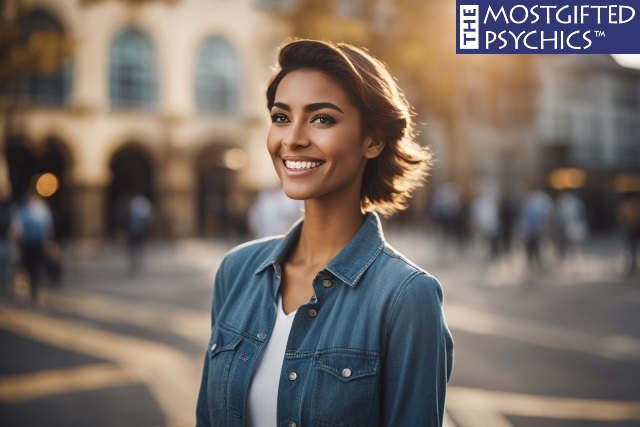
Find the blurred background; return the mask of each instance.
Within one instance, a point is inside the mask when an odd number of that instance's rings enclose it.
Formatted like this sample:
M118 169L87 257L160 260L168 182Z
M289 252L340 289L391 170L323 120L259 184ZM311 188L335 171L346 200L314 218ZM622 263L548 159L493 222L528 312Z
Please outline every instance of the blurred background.
M407 211L385 222L388 241L434 275L443 283L446 315L456 342L456 364L447 401L447 425L463 427L640 426L640 277L637 264L640 223L640 55L455 55L455 1L421 0L0 0L0 426L191 426L207 334L212 279L222 255L237 243L286 230L300 215L300 205L283 197L265 146L269 120L264 93L278 47L293 35L362 45L388 64L414 108L420 143L431 148L437 158L428 183L415 194Z

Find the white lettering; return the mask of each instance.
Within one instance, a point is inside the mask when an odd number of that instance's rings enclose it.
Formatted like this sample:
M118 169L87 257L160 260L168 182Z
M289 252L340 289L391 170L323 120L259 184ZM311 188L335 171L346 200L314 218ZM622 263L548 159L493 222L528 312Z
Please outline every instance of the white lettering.
M513 32L509 31L509 33L512 37L514 40L514 47L517 51L518 47L519 49L518 45L520 37L524 34L525 34L525 31L520 32L517 37Z
M530 11L533 16L535 16L535 18L529 23L533 24L537 23L539 20L539 15L536 11L536 10L539 6L538 5L534 5L531 9Z
M587 41L588 43L587 45L583 47L583 49L587 49L592 45L592 41L591 40L588 36L588 34L592 31L588 30L583 35L583 39Z
M488 18L490 14L493 18L494 21L497 22L500 15L502 15L504 19L506 24L509 24L508 19L506 13L503 6L502 5L497 14L494 13L490 5L489 6L483 23L486 24Z
M619 7L619 11L620 19L619 23L622 24L626 23L632 20L635 16L635 9L629 6L624 5L620 5ZM629 18L625 20L624 21L622 17L623 13L623 9L631 10L631 14Z
M597 24L601 24L601 9L604 9L608 7L606 6L594 6L592 5L591 7L597 10Z
M528 33L527 34L524 38L523 41L524 46L528 48L528 49L537 50L538 48L539 47L531 46L529 45L527 39L528 41L529 36L536 33L538 31L532 31Z
M573 31L567 38L567 46L572 49L582 49L579 47L573 46L571 43L571 37L576 34L580 33L580 31Z
M501 49L502 49L506 47L508 43L506 39L503 36L506 31L502 30L498 35L498 38L504 43L498 48Z
M556 12L556 21L562 24L571 24L571 21L570 14L567 15L568 17L566 21L563 21L561 17L561 13L566 9L570 7L567 5L566 5L562 7Z
M479 49L479 27L478 23L479 17L479 5L462 5L459 12L460 16L459 21L459 49Z
M486 49L489 49L489 45L493 43L496 39L496 33L492 31L486 31L485 35L485 39Z
M544 38L545 32L543 31L540 32L541 38L540 37L541 42L540 45L542 50L543 49L545 48L545 42L548 42L553 41L554 45L554 49L558 49L557 31L553 31L554 35L552 38Z
M614 24L619 23L614 19L616 15L617 16L614 9L614 5L609 5L609 22L610 24Z
M551 9L554 9L558 6L554 6L544 5L539 7L542 9L545 9L546 11L546 24L550 24L551 22Z
M528 17L528 9L523 5L515 5L517 6L512 7L510 11L510 17L512 22L517 24L521 24L527 21ZM522 9L524 12L524 17L519 21L515 18L514 17L514 11L517 9Z
M581 5L580 8L580 23L583 24L584 24L585 20L585 18L589 16L589 15L588 11L589 7L588 5ZM586 8L586 12L585 10Z

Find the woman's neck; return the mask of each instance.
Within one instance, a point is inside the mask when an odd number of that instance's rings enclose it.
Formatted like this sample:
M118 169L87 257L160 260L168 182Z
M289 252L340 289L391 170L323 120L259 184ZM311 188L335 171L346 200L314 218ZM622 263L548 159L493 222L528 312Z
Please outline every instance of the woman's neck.
M319 269L325 266L344 248L360 228L364 221L364 215L360 209L359 203L355 206L342 206L338 208L331 206L327 207L308 200L305 204L305 214L298 244L293 253L294 262Z

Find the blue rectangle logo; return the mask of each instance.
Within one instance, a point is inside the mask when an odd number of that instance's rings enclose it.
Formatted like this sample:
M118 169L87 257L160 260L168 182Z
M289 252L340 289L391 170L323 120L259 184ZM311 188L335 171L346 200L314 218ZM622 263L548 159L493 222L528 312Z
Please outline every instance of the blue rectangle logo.
M461 54L610 54L640 54L640 0L623 0L612 3L595 0L516 0L510 2L506 0L490 0L481 2L477 0L457 0L457 35L456 53Z

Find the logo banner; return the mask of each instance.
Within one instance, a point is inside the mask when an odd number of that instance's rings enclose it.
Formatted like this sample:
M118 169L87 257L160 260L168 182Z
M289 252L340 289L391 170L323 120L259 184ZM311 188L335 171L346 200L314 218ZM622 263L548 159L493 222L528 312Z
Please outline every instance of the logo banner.
M640 54L640 0L613 0L609 2L594 0L530 0L457 0L457 38L456 53L461 54L599 54Z

